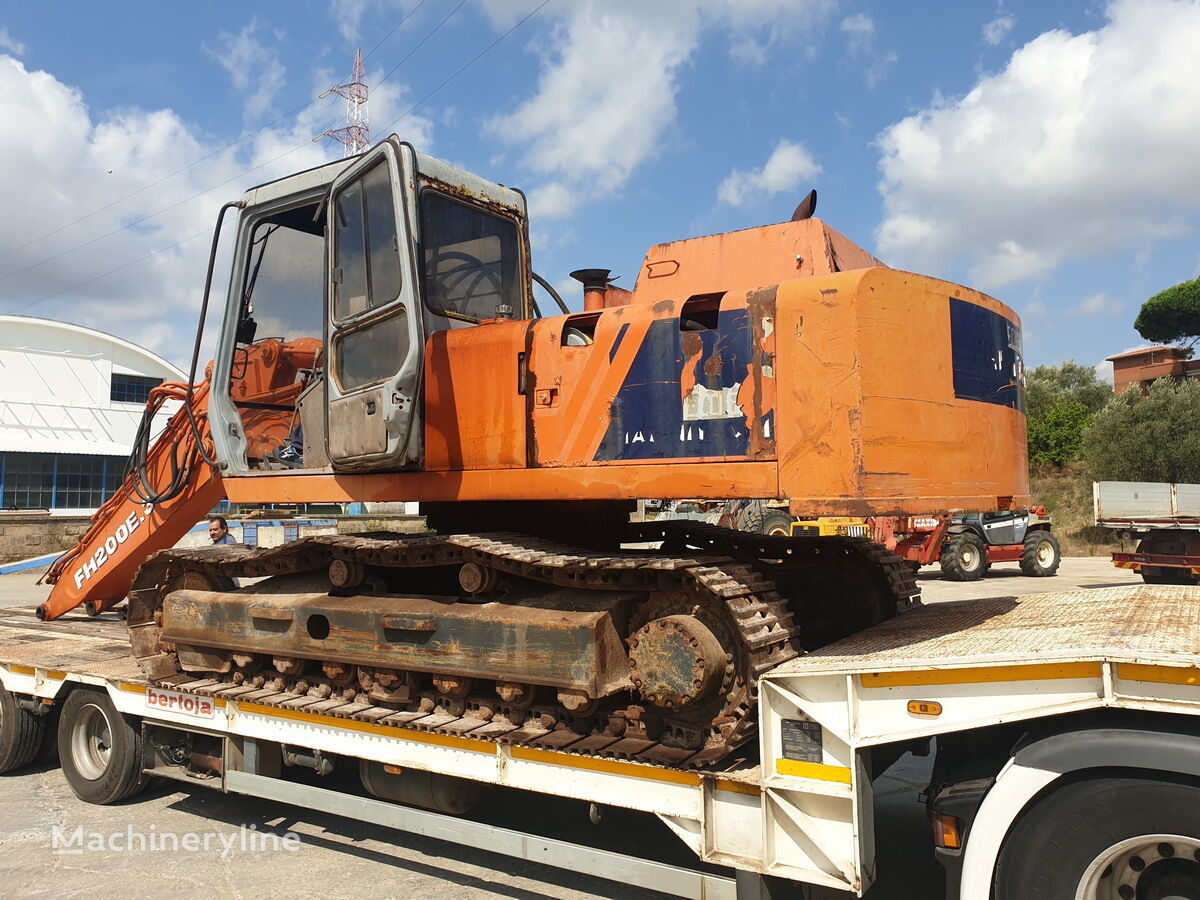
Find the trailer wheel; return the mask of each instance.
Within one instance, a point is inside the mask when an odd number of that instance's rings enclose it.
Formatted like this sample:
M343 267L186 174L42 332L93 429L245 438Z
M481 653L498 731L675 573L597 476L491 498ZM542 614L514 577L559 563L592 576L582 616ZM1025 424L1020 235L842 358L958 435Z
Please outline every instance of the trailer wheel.
M45 726L45 718L37 716L18 705L16 698L11 692L0 688L0 774L23 768L34 760L41 749Z
M770 536L790 536L791 530L792 517L782 510L773 508L757 508L751 507L744 513L740 525L740 530Z
M939 561L943 576L949 580L963 582L979 580L988 568L986 549L981 539L972 532L962 532L951 537L942 549Z
M1068 784L1041 799L1017 822L1003 844L996 871L994 900L1022 900L1034 896L1115 900L1119 898L1200 898L1200 788L1188 783L1133 777L1103 777Z
M75 690L67 699L62 709L58 734L58 748L61 766L67 781L78 798L91 803L106 805L128 798L144 787L148 777L143 771L143 746L140 731L118 712L107 695L92 690Z
M1024 575L1034 577L1046 577L1055 575L1061 562L1061 549L1058 540L1050 531L1040 529L1030 532L1026 537L1020 563L1020 569Z
M1188 570L1166 567L1143 566L1141 572L1144 583L1151 584L1174 585L1184 585L1191 586L1200 583L1200 579Z

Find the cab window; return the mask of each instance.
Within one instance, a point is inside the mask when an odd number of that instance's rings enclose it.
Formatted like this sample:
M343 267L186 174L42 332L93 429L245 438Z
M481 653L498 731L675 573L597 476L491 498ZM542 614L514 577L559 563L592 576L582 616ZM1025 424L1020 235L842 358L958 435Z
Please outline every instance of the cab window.
M394 301L399 295L401 283L395 212L387 160L382 160L340 192L335 202L337 221L332 279L334 320L341 322Z
M425 190L421 196L421 243L423 255L423 291L426 305L435 313L455 319L469 321L525 315L519 271L520 258L517 228L515 222L432 190Z

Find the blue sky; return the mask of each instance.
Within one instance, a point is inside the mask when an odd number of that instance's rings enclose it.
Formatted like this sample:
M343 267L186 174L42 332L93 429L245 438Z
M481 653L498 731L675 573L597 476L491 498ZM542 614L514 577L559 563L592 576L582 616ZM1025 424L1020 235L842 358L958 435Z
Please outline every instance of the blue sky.
M356 47L365 52L372 134L382 138L388 126L423 149L530 194L535 269L566 289L572 268L608 266L630 287L645 249L654 243L784 220L811 186L820 192L818 215L892 265L959 281L996 295L1023 315L1028 364L1074 359L1090 364L1143 343L1130 326L1140 302L1159 289L1200 274L1200 54L1200 1L1118 0L1114 2L890 3L843 0L548 0L364 0L264 3L7 4L0 14L0 188L8 206L0 226L0 310L65 319L121 334L181 363L188 357L214 211L247 186L341 155L341 145L309 139L342 119L345 102L318 94L347 77ZM443 82L536 8L532 17L439 90Z

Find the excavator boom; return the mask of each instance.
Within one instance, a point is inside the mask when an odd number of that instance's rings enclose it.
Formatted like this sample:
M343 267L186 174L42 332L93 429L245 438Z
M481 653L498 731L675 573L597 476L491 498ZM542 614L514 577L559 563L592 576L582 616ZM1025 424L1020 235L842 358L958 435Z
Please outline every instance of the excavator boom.
M56 559L41 580L55 586L38 611L39 618L50 621L84 604L93 615L123 602L138 568L152 553L172 546L225 497L225 488L213 459L207 413L211 384L211 366L204 380L189 392L186 385L168 382L153 389L148 400L141 432L122 485L94 515L91 526L73 547ZM294 401L304 384L296 381L296 374L312 368L320 352L319 341L303 340L292 342L262 341L246 352L239 376L245 419L259 440L277 443L292 425ZM181 404L158 437L151 443L148 432L155 415L171 400Z

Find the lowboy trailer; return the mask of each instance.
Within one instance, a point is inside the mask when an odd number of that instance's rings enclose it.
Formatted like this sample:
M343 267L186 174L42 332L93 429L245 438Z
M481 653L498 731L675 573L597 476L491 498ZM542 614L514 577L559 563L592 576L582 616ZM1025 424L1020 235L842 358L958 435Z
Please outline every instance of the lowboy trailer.
M1200 591L1183 587L1139 586L927 605L775 668L760 680L759 741L721 771L686 771L573 751L550 733L532 741L472 738L490 723L416 718L387 709L180 676L169 686L148 684L131 656L117 615L37 624L30 611L0 610L0 768L11 772L30 762L49 741L57 741L63 774L80 799L103 804L132 796L152 775L322 811L685 897L753 899L794 895L800 882L810 897L862 895L876 878L875 779L906 751L935 753L929 789L930 850L946 869L947 898L1011 900L1030 898L1200 897ZM498 785L657 815L703 862L726 867L726 875L686 869L461 819L477 792ZM290 775L298 765L324 773L336 765L357 767L368 796L302 783Z

